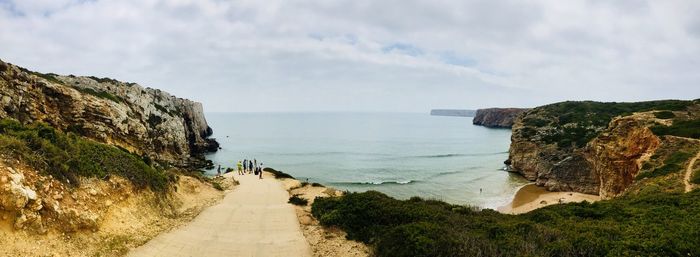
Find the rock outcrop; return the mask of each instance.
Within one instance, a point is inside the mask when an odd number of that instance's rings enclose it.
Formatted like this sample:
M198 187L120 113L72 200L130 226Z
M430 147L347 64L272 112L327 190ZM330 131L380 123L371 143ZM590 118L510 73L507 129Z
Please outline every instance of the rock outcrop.
M517 117L529 109L517 108L489 108L487 109L478 109L473 120L473 125L478 125L495 128L511 128L513 125Z
M180 167L198 167L204 163L203 153L210 151L217 151L218 143L209 137L213 130L208 126L200 103L176 97L157 89L145 88L137 84L120 82L112 79L37 73L0 61L0 118L14 118L24 123L43 122L61 130L73 132L100 142L116 145L132 152Z
M536 108L526 112L514 122L508 163L510 170L521 174L526 178L551 191L571 191L599 195L605 198L613 197L622 193L632 184L642 168L644 161L649 159L664 142L671 142L654 134L650 128L659 124L667 124L671 121L655 118L655 108L665 108L669 106L679 109L678 115L689 115L698 110L698 104L690 101L657 101L659 102L625 103L566 102Z

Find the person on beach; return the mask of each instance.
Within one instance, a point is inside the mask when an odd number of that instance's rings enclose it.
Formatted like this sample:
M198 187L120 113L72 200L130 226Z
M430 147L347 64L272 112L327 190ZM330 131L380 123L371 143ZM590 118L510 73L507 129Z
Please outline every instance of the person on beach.
M252 173L254 168L253 163L252 161L248 161L249 169L249 174Z
M254 158L254 167L258 167L257 162L256 158L255 160Z
M242 162L239 160L237 163L238 176L239 175L243 175L242 168Z
M246 159L244 159L243 164L243 171L244 173L248 171L248 160Z
M263 173L263 164L261 161L259 168L259 179L263 179L262 175Z
M217 176L220 176L221 174L221 165L218 165L217 172Z

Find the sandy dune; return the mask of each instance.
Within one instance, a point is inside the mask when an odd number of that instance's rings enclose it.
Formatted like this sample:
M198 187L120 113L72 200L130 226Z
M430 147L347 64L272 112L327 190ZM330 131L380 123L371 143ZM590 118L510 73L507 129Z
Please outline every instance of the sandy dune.
M260 180L255 175L235 176L240 183L237 187L224 198L220 204L211 207L204 211L191 223L175 230L158 236L143 246L133 250L128 256L142 256L147 257L206 256L210 257L219 256L311 256L309 246L301 231L293 206L287 203L289 195L282 186L280 182L272 178L268 178Z

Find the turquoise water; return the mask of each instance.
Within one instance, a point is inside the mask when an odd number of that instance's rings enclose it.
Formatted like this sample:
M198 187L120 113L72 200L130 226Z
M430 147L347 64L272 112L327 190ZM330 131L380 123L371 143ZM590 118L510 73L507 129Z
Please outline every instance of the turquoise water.
M354 191L376 190L401 199L415 196L446 201L451 203L493 208L507 204L518 187L527 183L522 177L503 171L503 162L507 157L511 131L504 129L492 129L471 125L471 118L430 116L425 114L385 113L208 113L207 119L223 149L207 157L217 164L234 167L237 160L256 158L267 166L286 172L300 179L307 179L340 189Z

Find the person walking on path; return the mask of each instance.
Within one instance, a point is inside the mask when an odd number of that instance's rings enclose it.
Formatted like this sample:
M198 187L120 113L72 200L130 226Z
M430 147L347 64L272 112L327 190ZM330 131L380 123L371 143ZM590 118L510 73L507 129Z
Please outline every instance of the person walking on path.
M262 175L263 173L263 164L261 161L259 168L258 166L259 170L259 179L263 179Z
M237 167L238 175L243 175L242 166L242 162L239 160L237 163Z

